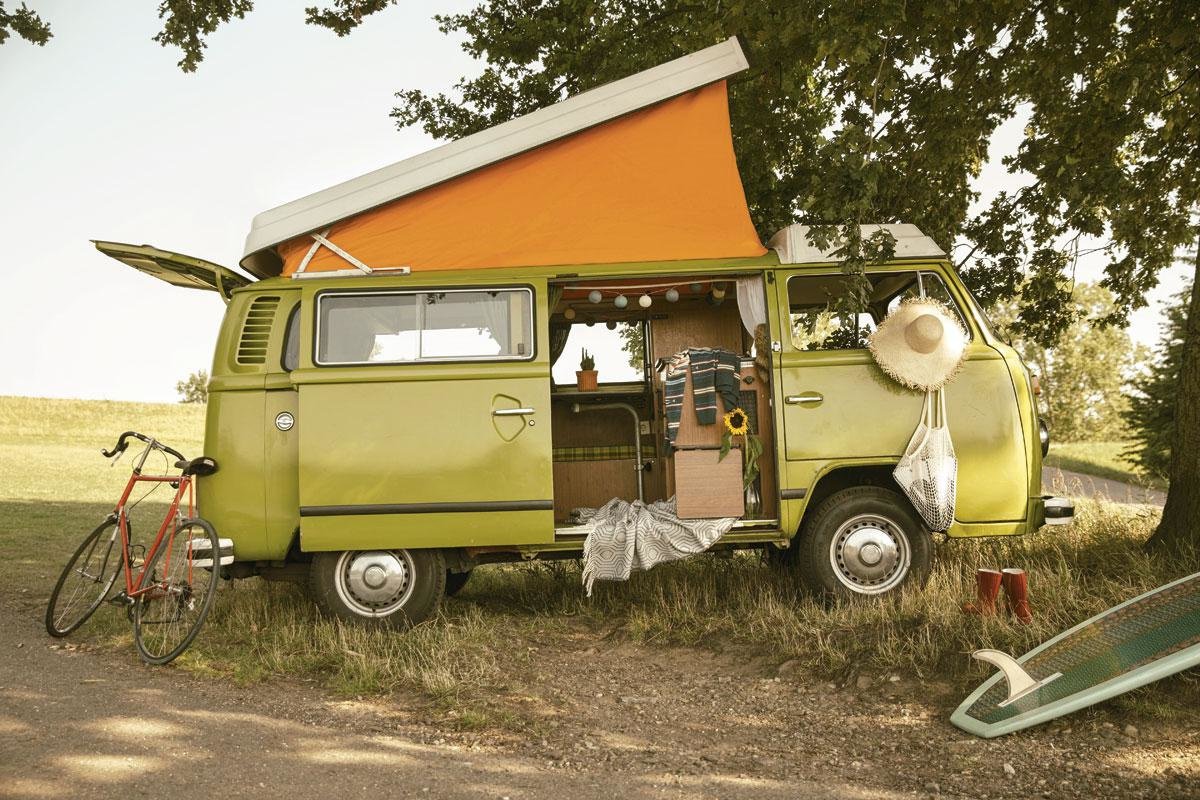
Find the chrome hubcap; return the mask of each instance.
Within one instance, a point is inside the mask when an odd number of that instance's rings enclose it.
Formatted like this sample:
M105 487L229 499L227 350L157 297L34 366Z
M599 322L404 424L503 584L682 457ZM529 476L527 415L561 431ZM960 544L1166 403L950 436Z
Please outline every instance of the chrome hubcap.
M911 555L908 541L898 524L885 517L872 514L856 516L842 524L834 535L830 550L830 562L840 582L855 592L865 594L880 594L890 590L903 581L911 565Z
M394 551L347 551L340 556L336 565L335 588L341 600L352 610L365 616L387 616L402 607L412 594L414 569L411 557L405 550Z

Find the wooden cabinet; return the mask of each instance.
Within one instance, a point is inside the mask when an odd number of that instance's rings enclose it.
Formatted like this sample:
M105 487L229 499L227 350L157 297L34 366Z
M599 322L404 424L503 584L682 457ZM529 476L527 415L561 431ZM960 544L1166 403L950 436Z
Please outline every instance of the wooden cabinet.
M744 501L742 475L742 454L740 448L734 448L719 462L719 449L678 450L673 457L676 486L677 514L682 519L693 519L742 517L744 513Z

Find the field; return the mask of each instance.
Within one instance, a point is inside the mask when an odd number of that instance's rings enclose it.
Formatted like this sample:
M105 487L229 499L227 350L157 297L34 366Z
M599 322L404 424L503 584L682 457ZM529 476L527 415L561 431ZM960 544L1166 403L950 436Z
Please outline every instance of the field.
M1128 441L1097 441L1093 442L1052 442L1049 453L1045 460L1046 465L1130 484L1166 490L1166 483L1161 477L1145 475L1123 454L1132 444Z
M1155 510L1083 501L1076 524L1019 539L938 543L935 573L924 591L913 591L889 603L867 603L829 610L805 596L791 575L767 568L756 554L700 557L637 575L626 584L600 584L591 600L581 591L579 567L573 562L479 568L460 596L446 602L440 617L405 636L372 633L321 619L298 587L253 579L227 584L198 642L177 663L184 669L249 684L278 678L313 681L341 695L378 695L412 689L440 704L462 708L469 724L520 723L475 701L515 688L538 648L586 632L617 641L731 653L773 670L778 664L835 681L893 673L937 681L958 692L982 677L965 654L981 646L1021 653L1056 632L1120 600L1200 568L1200 560L1161 559L1140 548L1156 521ZM29 614L39 614L62 562L78 540L105 514L123 482L134 453L112 470L96 451L128 427L156 435L190 456L200 452L202 407L0 398L0 537L4 543L3 592ZM978 567L1022 566L1029 572L1036 619L1031 627L961 614L960 603L972 596L972 571ZM1167 717L1177 712L1180 695L1200 700L1196 679L1183 676L1117 701L1115 706ZM105 608L76 638L96 646L131 651L129 629L121 613ZM149 528L141 521L163 512L149 497L133 514L135 531Z

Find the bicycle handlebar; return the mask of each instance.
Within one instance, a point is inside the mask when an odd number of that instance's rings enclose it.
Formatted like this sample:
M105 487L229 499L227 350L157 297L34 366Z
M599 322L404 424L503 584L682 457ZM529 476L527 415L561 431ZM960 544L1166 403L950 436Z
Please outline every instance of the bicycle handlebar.
M101 454L107 458L122 455L128 446L128 439L132 437L172 455L182 462L188 460L180 452L153 439L135 431L126 431L119 436L116 444L112 450L101 449Z

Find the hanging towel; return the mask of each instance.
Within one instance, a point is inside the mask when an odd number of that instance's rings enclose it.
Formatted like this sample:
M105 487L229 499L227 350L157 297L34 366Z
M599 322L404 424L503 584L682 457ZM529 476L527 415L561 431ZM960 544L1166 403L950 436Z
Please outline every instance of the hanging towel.
M719 349L695 348L688 351L697 421L701 424L712 424L716 422L717 410L717 395L721 397L727 411L740 406L739 387L739 374L740 358L731 352Z
M715 379L718 359L715 350L695 348L688 351L695 411L698 423L706 425L715 423L717 410Z
M664 411L667 423L667 434L665 451L668 455L673 452L681 421L683 399L685 391L689 361L688 352L684 351L676 354L671 358L666 368L664 387Z

